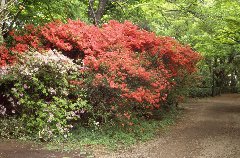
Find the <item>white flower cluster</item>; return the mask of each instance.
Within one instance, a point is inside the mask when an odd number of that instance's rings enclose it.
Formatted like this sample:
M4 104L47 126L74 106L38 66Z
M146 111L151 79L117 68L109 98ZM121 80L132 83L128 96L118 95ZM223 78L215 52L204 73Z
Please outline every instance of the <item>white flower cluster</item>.
M49 51L44 53L34 52L28 52L21 56L19 60L21 64L18 65L18 70L22 75L31 76L40 70L41 67L48 67L54 69L58 72L62 74L66 74L70 72L74 72L80 69L81 68L80 65L75 64L72 60L65 56L60 52L58 52L54 50L49 50Z
M2 115L3 117L6 113L6 108L0 104L0 117Z
M25 76L31 76L36 73L43 67L48 67L54 69L61 74L65 74L78 71L79 70L84 68L83 64L79 65L73 62L73 60L67 57L60 52L55 50L51 50L42 53L38 52L27 52L23 54L19 57L19 63L12 66L6 66L0 67L0 79L5 75L9 74L14 68L17 69L18 73Z
M2 66L4 67L0 67L0 80L1 78L2 77L7 74L8 74L10 69L11 69L11 66Z

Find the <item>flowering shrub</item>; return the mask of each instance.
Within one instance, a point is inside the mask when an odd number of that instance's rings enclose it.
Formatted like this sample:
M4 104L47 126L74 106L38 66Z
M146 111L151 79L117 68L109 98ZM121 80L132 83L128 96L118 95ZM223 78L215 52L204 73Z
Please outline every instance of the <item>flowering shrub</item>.
M14 56L10 54L9 50L3 45L0 45L0 67L7 66L5 65L12 64L14 62L15 58Z
M84 101L84 96L85 92L82 90L75 91L76 87L69 84L69 80L76 77L80 78L78 71L80 69L78 65L74 64L70 59L58 52L49 51L45 53L31 52L27 52L23 55L19 56L18 63L11 67L9 67L0 80L0 84L2 92L2 98L6 100L6 102L0 102L1 105L0 110L0 115L19 115L29 133L37 134L35 133L38 132L40 138L47 139L55 135L61 134L67 136L72 126L71 121L81 118L80 111L87 112L90 108L85 99Z
M49 49L57 49L63 52L63 54L75 60L82 60L84 67L80 70L85 76L84 80L72 79L71 84L77 86L87 88L87 99L93 108L92 114L95 115L94 119L101 119L102 121L111 118L116 118L119 120L129 120L128 124L132 124L131 120L133 116L141 115L155 109L159 109L162 104L166 103L169 92L176 87L181 87L181 79L195 71L196 64L200 59L199 54L193 51L190 47L182 45L172 38L168 37L159 37L152 33L141 29L129 22L121 23L115 21L111 21L100 28L86 24L80 21L75 21L69 20L68 23L56 22L52 22L40 27L27 26L25 34L13 33L14 42L10 50L14 52L24 52L29 50L29 48L34 48L39 51ZM52 83L46 86L50 89Z

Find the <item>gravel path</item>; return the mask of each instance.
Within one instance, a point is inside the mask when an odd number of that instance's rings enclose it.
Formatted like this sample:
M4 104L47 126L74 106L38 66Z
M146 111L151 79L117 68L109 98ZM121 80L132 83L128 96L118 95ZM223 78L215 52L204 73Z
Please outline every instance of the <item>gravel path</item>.
M177 124L170 128L170 131L156 139L136 146L127 151L122 151L118 153L109 153L105 155L97 156L103 158L240 158L240 94L232 94L230 95L224 95L213 98L204 99L183 105L185 110L184 116Z
M203 99L185 104L183 106L185 110L182 118L164 134L160 133L161 135L157 138L148 142L136 145L130 149L117 152L118 153L109 153L96 151L95 157L98 158L240 158L240 94L232 94L230 95L224 95L213 98ZM50 158L54 157L59 158L67 157L71 158L78 157L82 157L78 152L68 153L63 153L43 150L30 144L24 144L13 141L0 142L0 158Z

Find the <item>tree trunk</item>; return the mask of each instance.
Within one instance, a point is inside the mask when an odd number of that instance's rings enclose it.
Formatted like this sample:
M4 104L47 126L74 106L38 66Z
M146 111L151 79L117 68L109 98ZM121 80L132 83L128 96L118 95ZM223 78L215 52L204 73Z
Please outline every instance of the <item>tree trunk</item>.
M5 0L1 0L1 4L0 8L1 12L0 14L1 18L0 21L1 19L0 26L0 44L3 43L3 39L2 30L2 21L3 23L2 16L2 12L4 7L6 3L6 1Z
M212 67L212 96L213 98L216 94L216 87L217 89L216 84L216 75L215 77L216 73L217 62L217 58L215 57L214 57Z
M108 0L98 0L98 4L97 9L94 9L95 0L89 0L89 5L88 10L89 18L93 20L93 24L97 26L99 26L100 23L102 18L105 11L105 10Z
M5 16L6 12L5 14L5 9L7 4L7 0L1 0L0 13L0 44L3 43L4 40L3 35L3 25L5 21L4 21L6 14Z
M0 30L0 46L2 44L4 40L3 41L3 36L1 28ZM1 27L1 24L0 26Z
M16 1L17 0L1 0L0 13L0 42L1 44L4 40L9 34L8 34L10 29L12 29L12 27L17 18L20 14L24 8L25 7L20 8L17 8L18 10L15 15L9 15L10 11L10 8L14 6Z
M6 0L1 0L1 9L5 6L6 2Z

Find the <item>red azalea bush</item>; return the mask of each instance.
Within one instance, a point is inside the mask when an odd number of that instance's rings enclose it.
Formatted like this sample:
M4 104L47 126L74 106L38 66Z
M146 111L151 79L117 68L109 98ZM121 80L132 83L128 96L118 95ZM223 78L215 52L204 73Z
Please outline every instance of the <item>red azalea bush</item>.
M88 25L80 21L75 21L69 20L67 24L58 21L49 23L41 27L34 27L30 25L26 27L26 31L22 34L12 33L14 40L10 50L16 52L22 52L26 51L30 48L34 48L39 51L43 49L57 49L61 51L67 56L76 60L81 60L83 64L86 77L84 82L71 81L72 84L77 84L88 89L88 99L94 108L95 114L99 114L96 118L112 117L130 120L133 114L139 115L153 109L157 109L166 101L169 91L178 84L174 78L181 78L194 72L196 68L196 64L200 59L200 55L187 46L182 45L174 39L169 37L159 37L152 33L141 29L129 22L121 23L115 21L111 21L100 28L92 25Z
M14 56L10 54L9 50L3 45L0 45L0 67L3 67L9 64L11 64L15 61L15 57Z

